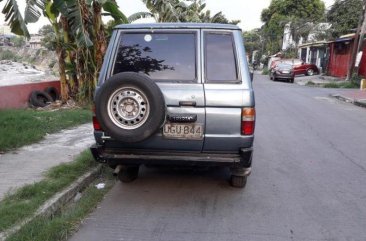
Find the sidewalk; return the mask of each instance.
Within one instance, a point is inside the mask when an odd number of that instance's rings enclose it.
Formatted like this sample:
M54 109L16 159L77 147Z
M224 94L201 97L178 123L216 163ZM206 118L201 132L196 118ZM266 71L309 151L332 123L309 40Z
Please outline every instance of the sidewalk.
M89 147L94 142L94 138L92 132L92 124L88 123L75 128L70 129L46 136L41 142L20 148L14 151L0 155L0 201L7 192L19 187L39 181L43 178L42 174L52 167L64 162L70 162L82 151Z
M347 90L349 91L342 90L338 90L336 93L331 95L333 97L341 100L347 102L349 102L362 107L366 107L366 90Z
M345 102L353 103L354 104L362 107L366 107L366 90L350 89L334 89L334 94L331 94L331 98L332 97L336 98ZM331 83L336 82L343 81L345 80L335 77L328 76L322 75L316 75L312 76L300 76L295 78L295 82L300 85L305 85L310 81L312 81L314 85L322 85L327 83Z
M295 79L296 84L301 85L305 85L310 81L314 83L312 84L319 85L341 81L345 81L344 80L339 78L330 76L322 75L305 76L301 75L302 76L296 76Z

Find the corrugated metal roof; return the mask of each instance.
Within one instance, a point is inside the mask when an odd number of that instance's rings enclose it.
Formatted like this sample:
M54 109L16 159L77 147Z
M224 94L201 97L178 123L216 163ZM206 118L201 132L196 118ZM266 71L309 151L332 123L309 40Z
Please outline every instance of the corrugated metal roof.
M298 46L299 48L306 47L317 47L326 45L331 42L327 41L319 41L317 42L307 43L299 45Z
M333 42L345 42L353 40L355 38L339 38L341 39L337 39Z
M117 29L220 29L237 30L241 30L238 26L230 24L205 23L143 23L141 24L124 24L118 25L114 28Z

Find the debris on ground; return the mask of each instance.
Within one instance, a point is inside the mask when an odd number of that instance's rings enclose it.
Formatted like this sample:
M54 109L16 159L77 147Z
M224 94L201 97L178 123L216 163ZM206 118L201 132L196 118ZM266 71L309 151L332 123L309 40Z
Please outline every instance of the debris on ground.
M104 189L105 187L105 183L100 183L94 186L98 189Z
M73 100L71 99L64 103L60 100L57 100L44 107L37 107L36 110L41 111L56 111L62 109L77 109L82 108Z

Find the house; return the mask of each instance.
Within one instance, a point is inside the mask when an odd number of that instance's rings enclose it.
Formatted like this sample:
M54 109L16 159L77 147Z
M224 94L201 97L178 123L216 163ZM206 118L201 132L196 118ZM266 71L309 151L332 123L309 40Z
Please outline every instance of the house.
M331 24L327 23L320 23L316 24L308 23L304 23L302 27L300 28L304 28L309 29L309 33L306 39L305 40L302 36L297 43L294 39L291 32L291 23L287 23L284 28L282 47L283 51L297 46L305 43L314 42L321 40L325 40L324 32L329 29L331 28Z
M290 23L287 23L284 28L283 40L282 45L282 49L283 51L295 46L296 45L295 41L294 41L292 36L290 27Z
M328 74L335 77L346 78L347 76L348 69L352 59L352 53L354 45L354 40L355 34L350 34L342 36L336 40L329 43L329 55ZM366 78L366 47L365 43L362 52L362 56L360 60L359 65L358 74Z
M10 26L9 26L5 24L0 24L0 34L3 35L14 35L11 31L11 30Z
M33 49L38 49L42 47L41 43L42 43L41 41L43 37L42 35L36 34L31 34L30 37L31 37L27 42L26 46L27 46Z
M329 42L327 41L318 41L316 42L308 43L304 44L300 44L298 47L298 58L307 63L316 64L320 71L324 73L326 71L329 57Z

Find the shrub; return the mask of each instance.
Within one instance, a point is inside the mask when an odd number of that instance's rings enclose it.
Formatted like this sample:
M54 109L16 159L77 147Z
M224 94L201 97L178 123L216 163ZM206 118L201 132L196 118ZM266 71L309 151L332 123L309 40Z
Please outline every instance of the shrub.
M8 50L3 50L5 51L1 51L0 54L0 60L12 60L16 59L17 56L12 52Z
M262 75L269 75L269 71L268 68L264 67L262 71Z
M49 64L48 67L51 69L55 66L56 62L56 60L52 60Z
M360 86L361 79L363 79L363 77L358 75L357 73L353 73L352 78L351 76L350 83L354 84L352 85L355 86L357 87L350 87L353 88L359 88ZM347 85L350 86L351 86L351 85ZM346 86L345 88L347 88Z

